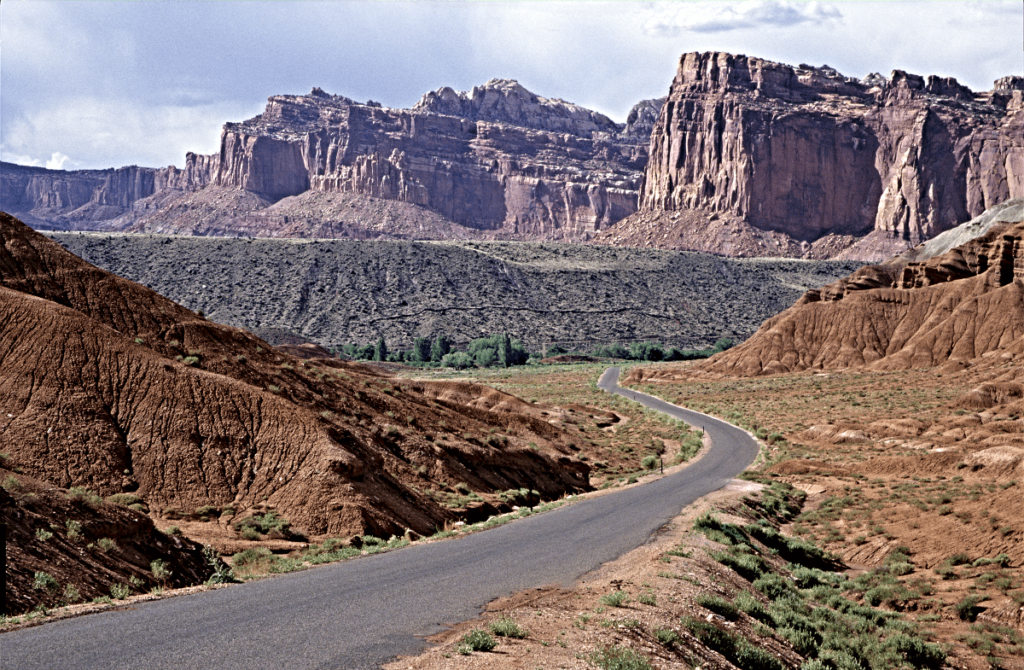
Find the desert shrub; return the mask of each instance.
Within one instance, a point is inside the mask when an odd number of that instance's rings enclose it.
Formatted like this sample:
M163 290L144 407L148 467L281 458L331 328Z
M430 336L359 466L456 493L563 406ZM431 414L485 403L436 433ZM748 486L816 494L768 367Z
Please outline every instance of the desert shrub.
M735 621L739 616L739 611L736 606L719 596L707 593L700 593L696 599L696 603L702 607L717 614L730 621Z
M771 627L775 627L775 620L764 605L752 595L745 591L743 591L736 596L734 603L738 610L743 612L762 623Z
M674 630L668 629L657 629L654 633L655 639L661 644L669 649L673 648L683 640Z
M644 656L631 649L616 645L593 651L589 657L590 662L602 670L651 670L651 665Z
M102 497L90 490L83 487L70 487L67 491L67 499L77 502L83 502L92 506L97 505L103 502Z
M151 560L150 569L153 576L159 583L164 583L169 579L172 574L172 572L165 561L161 559L156 559L152 561Z
M34 590L40 590L49 592L54 591L59 588L59 584L55 578L47 572L38 571L34 573L33 587Z
M497 641L486 631L479 629L475 629L464 635L461 639L458 648L459 653L469 653L473 651L481 651L488 652L493 650L497 645Z
M914 667L921 668L939 668L944 665L945 654L938 645L925 642L917 637L900 633L887 638L885 642L894 652Z
M865 602L872 606L877 606L884 603L890 605L906 599L910 596L910 592L899 583L894 583L882 584L869 589L865 592L863 597Z
M766 573L755 579L752 586L756 589L772 600L777 600L786 596L791 595L794 591L794 587L792 583L780 575L773 573Z
M683 619L684 626L705 646L721 654L728 659L732 658L735 652L736 640L734 636L710 623L696 618L688 617Z
M305 560L314 565L344 560L360 554L361 550L357 548L345 545L345 541L340 538L331 538L318 545L311 545L304 555Z
M955 605L954 609L960 619L966 621L974 621L977 616L977 605L984 600L984 596L976 595L969 595L964 598Z
M747 533L778 553L783 558L791 562L805 566L830 569L836 565L835 559L819 547L798 537L788 537L780 533L772 527L759 524L748 524L742 529ZM775 506L776 512L782 507Z
M180 529L177 525L172 525L163 530L164 534L172 536L181 536L182 534Z
M133 493L117 493L111 495L106 498L107 501L113 503L126 506L130 506L136 504L144 503L143 499Z
M723 565L733 570L745 579L752 582L756 580L768 571L768 565L761 557L748 554L735 555L728 552L716 552L711 554L711 557Z
M198 517L207 517L215 515L219 515L220 511L218 507L211 505L204 505L199 507L193 512L193 516Z
M730 659L736 666L745 670L786 670L781 661L765 650L750 643L747 639L739 637L735 646L734 657Z
M65 605L75 603L81 600L81 595L78 589L71 583L65 585L65 587L61 595L61 603Z
M275 531L282 539L291 537L290 523L285 518L278 516L276 512L272 511L268 511L262 514L257 513L244 518L234 523L233 526L238 533L243 533L244 529L248 528L265 535Z
M97 543L101 550L105 552L116 551L118 548L116 541L110 538L105 537L99 539Z
M119 583L111 585L110 590L111 597L116 600L120 600L128 598L131 594L131 589L127 584Z
M230 567L221 559L219 555L213 547L209 545L205 545L202 551L204 559L207 564L212 570L211 575L207 580L206 584L219 584L234 583L238 581L233 575Z
M608 594L602 595L600 599L601 603L605 605L618 608L620 607L624 607L629 598L627 593L619 589Z
M641 461L641 465L644 469L648 470L652 470L657 467L658 463L658 458L654 455L649 455L644 457Z
M38 528L35 532L35 536L38 541L45 542L52 538L53 533L47 530L42 528Z
M488 624L491 632L498 636L520 639L528 637L528 632L517 624L515 621L509 618L501 618Z
M643 593L638 596L638 601L643 604L651 606L656 606L656 596L652 593Z
M897 576L902 576L913 573L915 568L912 563L906 562L892 563L888 567L890 573Z
M233 565L237 567L255 565L265 560L272 555L271 551L264 547L257 547L244 550L233 555L232 560Z
M820 585L825 585L830 583L829 574L817 569L805 567L801 566L792 571L792 575L798 587L802 589L811 589Z
M70 519L66 521L66 533L68 540L75 542L81 541L83 539L82 524L76 520Z

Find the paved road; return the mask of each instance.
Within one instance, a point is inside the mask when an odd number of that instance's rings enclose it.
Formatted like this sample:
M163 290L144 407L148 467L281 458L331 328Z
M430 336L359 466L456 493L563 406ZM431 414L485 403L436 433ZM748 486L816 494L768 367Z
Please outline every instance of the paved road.
M128 610L103 612L0 635L0 667L5 670L196 669L374 669L390 658L424 648L422 637L441 631L444 625L476 617L487 602L523 589L550 584L572 585L580 576L646 542L654 532L692 501L725 485L755 458L758 446L746 432L723 422L617 386L618 368L608 369L598 384L607 391L620 394L707 430L715 444L702 459L681 471L648 484L601 496L467 537L422 545L228 588L140 604Z

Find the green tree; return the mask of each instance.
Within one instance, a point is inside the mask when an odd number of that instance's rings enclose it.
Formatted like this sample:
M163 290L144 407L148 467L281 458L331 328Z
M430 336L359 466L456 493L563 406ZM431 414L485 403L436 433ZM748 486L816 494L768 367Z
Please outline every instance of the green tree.
M480 348L474 355L474 360L478 366L486 368L489 367L497 362L497 357L494 348Z
M445 355L440 363L446 367L450 367L458 369L468 368L473 366L473 358L464 352L456 351Z
M451 344L449 338L445 335L441 334L436 337L431 345L430 354L430 360L434 362L441 362L443 358L451 352Z
M424 337L417 337L414 341L414 346L410 353L410 360L414 362L428 362L432 359L431 350L431 343L429 339Z
M498 364L506 368L514 363L514 355L512 349L512 342L507 332L504 332L497 336L496 359Z
M373 361L387 361L388 352L384 337L380 336L374 349Z

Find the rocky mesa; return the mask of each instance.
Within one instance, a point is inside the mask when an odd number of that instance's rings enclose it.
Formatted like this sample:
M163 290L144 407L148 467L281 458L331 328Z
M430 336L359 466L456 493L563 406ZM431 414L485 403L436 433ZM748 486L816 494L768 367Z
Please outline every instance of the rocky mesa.
M568 102L538 96L512 80L495 79L466 93L445 87L425 95L412 109L390 109L373 102L362 103L315 88L309 95L272 95L263 114L240 123L224 124L220 152L210 156L188 153L185 170L130 168L70 173L3 165L1 188L6 209L41 227L131 229L141 231L272 236L311 236L303 223L335 222L336 233L359 237L361 229L373 229L376 201L403 203L402 217L422 220L413 231L396 230L394 236L449 237L454 233L434 229L455 226L459 236L580 241L635 211L642 173L647 161L647 141L662 100L643 101L634 108L626 124L617 124L603 115ZM206 212L200 228L195 226L195 192L210 190L201 200ZM216 197L223 192L250 194L241 200L235 195ZM320 204L310 213L309 200Z
M861 80L843 76L830 67L792 66L747 56L712 52L684 54L653 131L638 212L599 237L607 243L689 249L741 255L802 255L882 260L971 218L1008 199L1024 195L1024 77L997 79L991 92L976 93L951 78L915 75L897 70L888 77L873 74Z

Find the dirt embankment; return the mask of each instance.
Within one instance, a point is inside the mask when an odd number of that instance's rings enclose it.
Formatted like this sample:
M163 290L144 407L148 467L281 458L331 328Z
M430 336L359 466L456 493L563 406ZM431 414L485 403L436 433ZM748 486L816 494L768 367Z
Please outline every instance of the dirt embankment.
M167 519L203 508L226 517L267 510L288 518L297 530L312 535L427 533L468 513L468 506L485 504L480 495L524 486L547 500L588 488L588 466L574 457L577 439L541 420L541 409L519 402L475 402L495 392L480 387L463 389L463 397L447 398L445 384L395 381L367 367L330 359L304 361L282 353L248 332L210 322L150 290L89 265L5 214L0 219L0 450L9 454L9 466L56 485L87 487L104 496L127 492L137 494L153 513Z
M161 533L148 516L123 505L104 501L97 496L77 489L69 490L59 488L0 466L0 516L7 527L7 615L18 614L40 606L45 608L112 596L112 591L118 598L156 588L175 588L201 583L213 573L215 559L204 556L202 546L183 537Z

